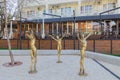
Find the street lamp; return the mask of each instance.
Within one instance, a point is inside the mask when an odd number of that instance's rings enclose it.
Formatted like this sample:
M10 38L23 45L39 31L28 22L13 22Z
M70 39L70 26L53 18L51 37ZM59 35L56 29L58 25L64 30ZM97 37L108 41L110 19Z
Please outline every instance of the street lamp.
M75 49L75 21L76 23L75 18L75 10L73 10L73 16L74 22L73 20L74 24L73 34L74 40L74 51Z
M22 29L22 22L21 17L22 19L21 10L20 12L20 49L22 49L22 37L21 39L22 33L21 35Z

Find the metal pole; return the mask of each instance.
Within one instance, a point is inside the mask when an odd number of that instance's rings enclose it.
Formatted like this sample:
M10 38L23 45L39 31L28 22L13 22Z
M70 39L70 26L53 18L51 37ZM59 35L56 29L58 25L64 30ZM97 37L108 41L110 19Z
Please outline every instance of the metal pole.
M41 48L40 45L41 47L40 40L42 39L39 39L39 49L41 49Z
M65 46L65 38L64 41L64 49L66 49Z
M93 41L93 51L95 52L96 51L95 48L95 38Z
M80 44L78 39L78 51L80 48Z
M100 21L101 31L101 35L103 35L103 31L102 22L102 17L100 12Z
M50 37L50 48L52 51L52 39Z
M28 43L27 47L29 50L29 39L27 39L27 45Z
M18 39L16 39L17 41L17 50L18 48Z
M73 12L74 18L73 16L74 20L74 27L73 31L74 41L74 51L75 49L75 21L76 23L75 18L75 10L73 10Z
M110 52L112 55L112 39L110 39Z
M20 49L22 49L22 42L21 35L22 29L21 31L22 26L21 15L21 10L20 12Z

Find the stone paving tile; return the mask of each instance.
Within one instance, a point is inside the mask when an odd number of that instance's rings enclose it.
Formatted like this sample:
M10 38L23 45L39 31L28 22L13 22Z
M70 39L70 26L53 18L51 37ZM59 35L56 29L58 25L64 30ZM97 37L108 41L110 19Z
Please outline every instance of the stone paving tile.
M107 71L99 65L96 62L89 58L85 58L85 70L88 75L89 76L80 76L78 75L79 71L79 66L80 66L79 64L80 56L63 55L61 56L61 60L64 62L60 64L56 63L57 59L57 56L56 55L52 56L38 56L37 59L37 67L38 73L36 74L28 74L30 61L30 56L14 56L16 61L22 61L23 63L22 65L14 67L5 67L1 65L9 61L10 60L9 56L0 56L0 80L118 80L117 78L112 75Z
M99 60L100 63L113 72L118 76L120 77L120 66L111 64L106 62L100 61Z

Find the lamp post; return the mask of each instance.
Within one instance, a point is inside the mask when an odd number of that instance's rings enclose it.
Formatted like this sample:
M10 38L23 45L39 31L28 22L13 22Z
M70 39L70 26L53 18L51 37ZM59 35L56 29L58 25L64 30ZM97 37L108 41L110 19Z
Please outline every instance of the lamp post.
M73 34L74 38L74 51L75 49L75 21L76 23L75 18L75 10L73 10L73 14L74 22L73 20L74 24Z
M20 10L20 49L22 49L22 40L21 36L22 28L22 24L21 17L22 19L21 12Z

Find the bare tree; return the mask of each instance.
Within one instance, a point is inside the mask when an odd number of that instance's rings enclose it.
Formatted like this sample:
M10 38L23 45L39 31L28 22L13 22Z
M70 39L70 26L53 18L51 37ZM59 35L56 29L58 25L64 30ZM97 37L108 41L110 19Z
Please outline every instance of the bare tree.
M8 32L7 23L8 23L7 14L6 4L6 0L4 0L4 11L5 23L5 31L7 36L7 40L9 52L11 61L11 65L15 64L15 63L11 49L11 46L10 41L8 36Z
M11 61L10 63L2 64L8 67L9 66L13 66L22 64L22 62L15 62L14 59L13 54L11 48L11 44L9 38L8 31L8 27L7 26L9 21L8 19L7 8L6 2L7 4L7 2L8 1L4 0L4 16L5 22L4 20L5 26L5 32L7 39L8 48Z
M13 7L10 7L15 3L14 0L9 0L9 2L6 0L4 0L4 20L5 32L7 39L8 48L11 61L9 64L10 65L14 65L18 63L14 61L13 52L12 54L10 39L9 41L8 27L7 26L11 18L12 20L13 18L14 17L20 13L21 10L22 12L22 9L24 6L26 2L26 1L30 1L32 0L19 0L19 3L14 10L14 11L8 19L8 13L10 13L10 11L11 11ZM36 3L41 4L37 1L39 0L35 0ZM12 5L11 6L11 4L12 4Z

